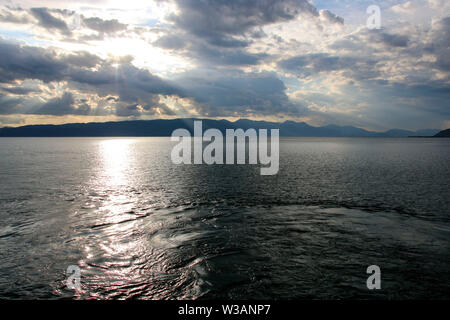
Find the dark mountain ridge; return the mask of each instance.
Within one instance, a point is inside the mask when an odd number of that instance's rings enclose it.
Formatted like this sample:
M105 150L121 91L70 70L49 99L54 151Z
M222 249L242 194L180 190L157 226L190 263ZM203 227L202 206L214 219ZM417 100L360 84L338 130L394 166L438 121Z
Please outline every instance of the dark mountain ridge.
M183 128L189 130L193 135L194 121L202 119L203 131L213 127L224 133L226 129L236 129L241 128L245 130L250 128L259 129L280 129L280 136L289 137L397 137L420 136L433 136L440 130L434 129L428 129L415 132L411 131L396 129L383 132L375 132L351 126L344 126L330 125L319 127L312 126L304 122L286 121L282 123L241 119L236 121L204 119L187 118L185 119L171 119L141 120L110 122L74 123L58 125L31 125L19 127L8 127L0 128L0 137L92 137L115 136L171 136L173 131L179 128Z
M447 129L443 130L436 134L434 137L450 137L450 129Z

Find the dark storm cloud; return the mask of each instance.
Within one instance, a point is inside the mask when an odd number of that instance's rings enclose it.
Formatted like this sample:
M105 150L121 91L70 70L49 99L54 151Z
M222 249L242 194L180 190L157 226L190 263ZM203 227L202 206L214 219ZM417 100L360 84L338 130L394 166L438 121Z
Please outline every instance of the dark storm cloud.
M92 68L100 64L102 60L101 58L95 55L85 51L80 51L82 52L74 52L73 54L69 54L63 55L61 56L60 60L67 65L69 65L79 67L83 67Z
M66 79L78 83L74 85L81 89L85 86L90 86L92 90L105 94L118 93L122 101L135 101L144 95L149 94L178 95L183 95L181 90L173 85L168 83L159 77L152 74L148 71L144 69L140 69L127 62L116 67L106 64L95 71L79 68L71 69Z
M209 39L209 43L213 45L218 47L229 48L240 48L245 47L251 44L251 41L247 40L242 40L236 39L232 37L228 37L222 36L223 37L213 38Z
M47 8L33 8L31 9L30 10L31 14L38 20L40 26L41 26L48 30L57 30L62 33L67 35L71 33L65 21L58 18L52 15Z
M219 48L205 44L197 44L192 46L191 50L188 51L187 56L196 59L200 62L204 64L209 64L214 66L221 65L237 66L254 65L258 64L266 55L262 53L250 53L245 50L239 49L235 49Z
M279 113L300 115L306 110L300 106L292 104L286 94L286 88L283 82L277 78L275 74L259 73L247 73L229 70L227 73L216 73L205 78L206 71L186 74L182 77L178 79L178 83L182 84L184 88L199 104L199 109L202 114L210 116L229 116L257 114L258 115L273 115Z
M67 69L67 65L58 59L56 53L53 51L37 47L21 46L11 42L0 40L0 56L2 57L0 60L0 82L10 82L15 80L32 79L38 79L45 82L62 80Z
M27 112L31 114L50 115L55 115L59 116L64 115L85 115L89 114L90 107L85 104L79 107L75 107L75 100L72 94L66 91L62 96L51 99L45 103L34 107L34 110Z
M117 116L126 117L133 116L137 116L140 114L139 105L140 104L135 103L135 104L123 106L120 106L116 108L116 114Z
M13 83L19 80L33 79L42 81L46 83L64 81L72 88L81 92L96 94L102 97L117 95L120 102L136 103L143 106L142 110L150 112L152 107L161 107L158 95L169 95L186 96L181 89L144 69L139 69L131 64L131 58L126 57L121 60L111 62L85 52L78 52L70 54L60 54L50 49L26 46L21 46L17 44L0 40L0 54L3 58L0 62L0 82L7 83ZM74 107L73 95L67 94L60 98L56 98L39 108L34 108L32 112L42 114L86 114L90 109ZM8 97L2 97L6 99L1 109L3 113L15 113L18 109L10 107L22 102L22 100L13 100ZM113 66L113 62L119 64Z
M65 80L70 80L71 76L78 68L91 68L100 64L103 60L97 56L84 51L67 54L58 54L53 50L30 46L21 46L16 43L0 40L0 55L3 59L0 59L0 82L10 82L15 80L34 79L40 80L47 82Z
M288 21L295 19L300 15L306 15L316 17L322 16L330 22L343 22L341 18L324 9L319 15L318 10L309 2L305 0L242 0L236 1L214 0L174 0L178 8L178 13L170 16L168 20L174 23L170 28L163 30L163 35L152 44L172 51L176 54L195 60L198 65L219 66L248 66L260 64L267 58L269 54L251 52L246 49L254 40L265 36L262 27L273 23Z
M152 44L172 51L177 54L181 54L185 57L195 60L200 64L204 65L219 66L240 66L255 65L261 62L268 55L264 53L251 53L241 47L246 46L237 43L228 47L222 44L221 46L213 45L209 42L188 34L181 35L177 34L169 34L152 43Z
M301 14L306 14L312 16L319 16L317 9L306 0L281 0L277 1L267 0L242 0L236 1L214 0L175 0L178 8L178 13L173 15L168 19L174 23L171 29L165 30L165 34L152 44L167 49L176 50L176 54L195 60L198 65L221 66L247 66L260 64L268 54L251 52L245 49L256 39L266 36L261 28L265 25L294 19Z
M153 45L166 49L173 50L177 50L184 49L189 43L185 37L178 35L173 34L171 35L166 35L161 37L157 40L152 43Z
M277 22L291 20L301 13L307 13L318 16L318 13L315 7L305 0L282 0L278 1L266 0L241 0L237 1L219 0L207 0L203 1L193 0L176 0L180 13L171 18L181 29L186 30L200 37L208 39L219 39L226 35L240 35L250 30L255 27Z
M27 99L26 96L14 97L4 95L0 93L0 114L4 115L15 114L25 114L48 115L54 115L58 116L67 115L85 115L89 114L90 108L87 104L82 104L76 105L76 101L71 93L67 92L62 95L63 96L51 99L43 103L41 102L33 102L33 100Z
M407 47L408 45L409 40L408 36L401 35L395 34L381 33L379 36L381 41L385 44L389 46L396 47Z
M303 73L308 71L309 72L315 73L323 71L329 71L341 69L347 64L343 64L343 60L338 56L331 56L325 53L319 53L317 54L311 54L298 56L286 59L279 62L278 64L281 68L294 71Z

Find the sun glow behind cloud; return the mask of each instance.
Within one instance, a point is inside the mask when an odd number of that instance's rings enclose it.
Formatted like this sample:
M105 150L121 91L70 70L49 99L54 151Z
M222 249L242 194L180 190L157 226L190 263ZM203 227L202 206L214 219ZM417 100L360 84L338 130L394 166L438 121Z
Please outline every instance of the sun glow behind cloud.
M108 41L102 41L94 44L91 52L104 58L111 57L118 57L129 56L133 57L133 64L141 68L145 68L153 72L164 76L168 76L171 74L185 71L191 67L189 62L179 57L171 55L158 48L152 46L147 42L141 39L131 38L115 38Z

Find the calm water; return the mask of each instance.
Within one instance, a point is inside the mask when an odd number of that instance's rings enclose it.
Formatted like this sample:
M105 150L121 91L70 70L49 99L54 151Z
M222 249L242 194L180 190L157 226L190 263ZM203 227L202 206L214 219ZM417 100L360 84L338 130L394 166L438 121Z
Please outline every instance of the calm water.
M424 139L306 138L282 139L280 146L280 170L277 176L261 176L257 165L177 166L170 162L171 143L168 138L58 138L28 139L0 138L0 298L140 298L144 299L279 298L364 298L450 298L450 139ZM373 263L381 267L382 291L369 291L366 286L366 268ZM65 287L66 270L69 265L81 266L81 290L74 292Z

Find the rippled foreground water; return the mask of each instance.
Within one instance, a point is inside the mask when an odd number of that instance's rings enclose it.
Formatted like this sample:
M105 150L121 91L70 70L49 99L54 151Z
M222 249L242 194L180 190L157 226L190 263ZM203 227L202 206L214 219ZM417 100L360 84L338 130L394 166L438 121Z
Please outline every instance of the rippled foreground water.
M257 165L175 166L170 161L171 141L167 138L71 138L25 139L7 138L0 141L0 298L93 298L104 299L141 298L146 299L241 298L345 298L450 298L450 139L338 139L308 138L282 139L280 147L280 173L275 176L261 176ZM381 268L382 290L369 291L366 286L366 268L373 263ZM73 292L65 286L66 270L69 265L81 266L81 290Z

